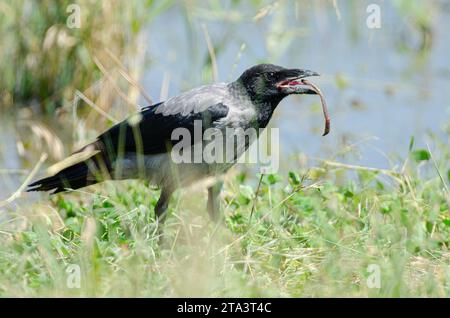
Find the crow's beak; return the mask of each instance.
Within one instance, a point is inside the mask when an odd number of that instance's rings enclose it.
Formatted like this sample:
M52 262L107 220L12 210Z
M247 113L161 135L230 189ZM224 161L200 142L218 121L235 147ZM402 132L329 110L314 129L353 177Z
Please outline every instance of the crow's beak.
M307 70L297 69L287 70L286 75L287 75L285 79L277 83L276 86L279 90L286 94L317 94L315 90L314 90L307 84L303 83L301 79L308 77L316 76L320 76L319 74L313 71Z

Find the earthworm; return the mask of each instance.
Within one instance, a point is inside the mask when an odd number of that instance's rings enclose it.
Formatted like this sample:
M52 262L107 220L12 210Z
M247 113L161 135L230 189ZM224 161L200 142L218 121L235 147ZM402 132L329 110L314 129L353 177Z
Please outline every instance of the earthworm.
M321 100L324 118L325 118L325 126L323 136L327 135L330 131L330 119L325 99L322 93L318 87L310 82L306 79L302 79L302 82L306 85L310 86L312 89L314 91L319 95Z

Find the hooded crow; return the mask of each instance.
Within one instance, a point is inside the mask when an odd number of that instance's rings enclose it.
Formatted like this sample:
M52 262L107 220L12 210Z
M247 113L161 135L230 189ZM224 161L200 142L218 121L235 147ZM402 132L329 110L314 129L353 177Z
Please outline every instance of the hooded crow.
M170 198L176 189L206 177L219 175L226 172L249 146L253 140L245 139L243 143L233 147L231 159L220 162L213 162L197 157L195 149L206 147L203 133L211 128L217 132L231 130L266 127L275 109L282 99L291 94L317 94L316 90L304 83L301 79L319 75L312 71L300 69L290 69L270 64L261 64L247 69L235 82L215 84L199 87L157 104L143 108L140 112L117 124L102 134L92 143L84 147L73 155L81 158L53 175L30 184L27 191L50 191L54 193L83 187L97 183L107 179L146 179L161 188L161 194L155 208L155 213L160 221L164 220ZM208 197L207 210L213 220L219 217L219 204L218 197L223 183L219 181L208 188ZM176 149L187 160L174 160L173 154ZM181 138L181 133L189 133L196 136L187 141ZM224 152L232 152L226 148Z

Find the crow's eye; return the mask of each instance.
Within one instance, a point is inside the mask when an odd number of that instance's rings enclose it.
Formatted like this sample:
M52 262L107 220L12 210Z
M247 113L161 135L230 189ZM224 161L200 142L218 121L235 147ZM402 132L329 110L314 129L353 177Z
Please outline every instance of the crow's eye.
M273 72L268 72L270 73L266 73L265 76L268 81L269 79L269 81L274 79L275 77L275 73Z

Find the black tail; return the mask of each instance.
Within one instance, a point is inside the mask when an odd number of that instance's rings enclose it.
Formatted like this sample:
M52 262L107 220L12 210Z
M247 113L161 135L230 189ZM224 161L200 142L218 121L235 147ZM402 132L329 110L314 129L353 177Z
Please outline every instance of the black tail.
M41 179L29 185L28 186L27 192L34 191L49 191L53 190L52 194L67 190L68 189L76 189L84 187L91 184L98 183L94 180L88 180L89 169L87 162L81 162L74 165L64 169L53 176Z

